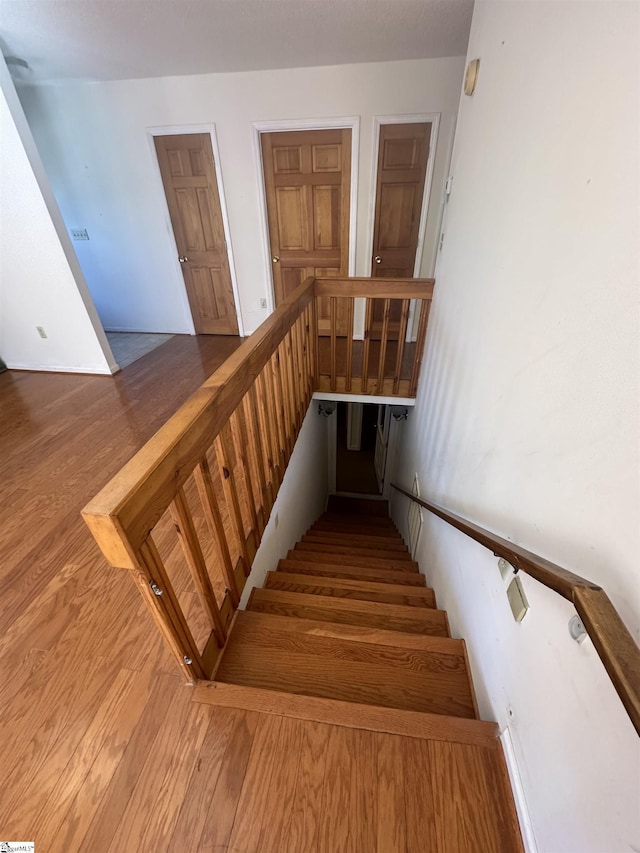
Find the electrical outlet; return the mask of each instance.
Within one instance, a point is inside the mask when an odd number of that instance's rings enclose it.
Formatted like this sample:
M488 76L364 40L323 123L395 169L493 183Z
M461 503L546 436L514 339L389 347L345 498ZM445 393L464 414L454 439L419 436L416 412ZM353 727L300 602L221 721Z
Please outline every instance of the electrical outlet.
M76 241L87 241L90 239L86 228L71 228L70 231L72 239Z
M267 299L265 298L261 298L260 301L260 308L262 309L266 309L267 307Z
M43 326L36 326L36 329L39 335L42 339L46 339L49 337L48 336Z

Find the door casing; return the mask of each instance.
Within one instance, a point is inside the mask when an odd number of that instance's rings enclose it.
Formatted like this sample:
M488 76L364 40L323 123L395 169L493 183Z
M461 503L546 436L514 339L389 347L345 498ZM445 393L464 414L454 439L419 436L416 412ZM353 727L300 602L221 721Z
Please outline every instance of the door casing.
M181 298L185 306L191 329L191 334L196 335L183 274L178 258L178 252L154 142L154 137L159 136L191 134L208 134L211 139L215 168L217 186L220 202L225 240L227 245L227 253L239 336L244 338L245 332L242 318L236 272L227 209L215 123L203 125L157 126L147 127L147 137L151 154L152 164L163 205L163 211L174 259L174 269L179 283Z

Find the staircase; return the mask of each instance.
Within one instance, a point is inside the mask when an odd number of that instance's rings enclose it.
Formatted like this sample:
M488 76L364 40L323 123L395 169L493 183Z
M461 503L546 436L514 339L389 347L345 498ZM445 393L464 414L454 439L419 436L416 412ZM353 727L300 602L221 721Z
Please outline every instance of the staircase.
M421 792L410 815L410 797L405 789L403 806L392 819L391 835L377 838L378 851L521 851L522 845L496 724L480 721L463 640L451 638L446 612L438 609L435 599L390 517L387 502L331 497L327 511L267 577L263 588L252 590L246 611L238 611L212 680L197 686L193 700L329 725L377 732L377 770L382 773L384 750L406 748L424 757L412 766L412 785ZM408 764L400 759L393 778L385 780L387 794L393 798L395 785L409 786ZM360 757L351 755L350 782L364 788L381 784L358 769ZM366 850L354 841L354 827L350 824L348 849ZM276 763L285 760L281 754L270 756ZM335 849L344 849L334 838Z

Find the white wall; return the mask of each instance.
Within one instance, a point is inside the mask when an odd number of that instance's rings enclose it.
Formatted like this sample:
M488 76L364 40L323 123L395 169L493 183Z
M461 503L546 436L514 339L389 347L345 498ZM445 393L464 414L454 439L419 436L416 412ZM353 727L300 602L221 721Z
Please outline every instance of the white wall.
M419 473L423 495L604 586L635 636L640 628L639 371L639 167L638 3L488 2L477 0L468 56L481 58L477 92L461 99L452 168L454 174L419 397L405 432L397 480L410 488L414 471ZM427 513L419 557L457 636L467 637L482 714L510 727L539 851L613 853L640 849L640 742L589 640L580 646L570 639L566 625L574 611L568 603L527 577L521 578L532 608L520 626L513 621L494 556ZM393 516L404 527L407 501L394 499Z
M313 523L324 511L328 494L327 437L327 419L317 414L318 402L312 401L306 415L260 545L240 603L244 609L252 588L262 586L267 572L275 570L279 559L283 559Z
M71 247L4 59L0 56L0 353L9 368L79 372L110 373L116 366L92 304ZM43 326L48 339L41 339L35 326Z
M372 191L373 123L375 114L442 113L432 192L432 209L425 242L423 273L431 274L438 234L441 196L448 162L463 65L462 58L441 59L123 81L104 83L72 83L21 89L22 100L68 227L88 227L90 242L74 244L105 327L158 331L191 332L192 327L162 188L147 133L151 127L215 124L220 148L220 165L226 196L245 329L252 332L268 315L259 305L270 289L270 266L264 248L252 122L306 118L361 116L357 227L357 275L370 274L368 235Z

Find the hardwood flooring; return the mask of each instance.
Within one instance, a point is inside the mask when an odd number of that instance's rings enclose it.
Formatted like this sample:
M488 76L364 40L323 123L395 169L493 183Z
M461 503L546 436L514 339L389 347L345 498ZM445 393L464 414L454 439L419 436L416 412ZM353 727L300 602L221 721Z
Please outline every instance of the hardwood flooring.
M169 416L237 348L241 339L176 336L114 377L8 372L0 375L0 674L1 685L0 730L3 782L0 788L0 837L36 840L36 850L53 851L134 849L141 826L146 834L142 850L165 850L173 830L157 824L156 797L171 797L172 805L162 807L164 822L181 807L184 791L179 787L191 773L186 754L197 753L211 714L193 706L130 578L107 567L79 515L82 507ZM132 827L126 815L140 779L145 798ZM171 793L157 783L159 774L172 776Z
M195 700L194 690L184 686L129 577L107 567L79 516L82 506L239 343L238 338L173 338L112 378L8 372L0 376L0 673L2 688L0 711L0 838L35 840L38 853L130 853L209 853L261 851L391 853L452 853L520 850L505 776L491 724L461 718L444 732L441 716L389 709L364 712L355 705L356 722L338 724L325 699L280 695L286 708L269 707L258 692L243 706L242 686L217 691L216 701ZM416 566L409 560L378 561L354 551L340 556L343 569L328 592L350 590L349 575L362 563L370 568L372 600L332 599L358 608L365 627L373 613L384 609L393 626L397 604L387 602L401 578L417 590L404 595L424 598ZM450 650L445 624L431 626L434 637L408 634L405 643L418 664L427 648ZM295 551L296 582L312 584L321 551ZM323 643L346 645L367 629L339 624L339 619ZM411 606L411 621L439 618L427 600L424 606ZM183 600L194 597L186 575L173 579ZM387 655L384 631L376 631L376 654ZM305 702L311 713L295 712L295 700ZM360 676L367 675L366 662L354 662ZM289 642L284 631L278 638L285 652ZM323 596L307 596L321 609ZM313 649L301 646L299 654L309 656ZM264 590L280 597L294 594Z

